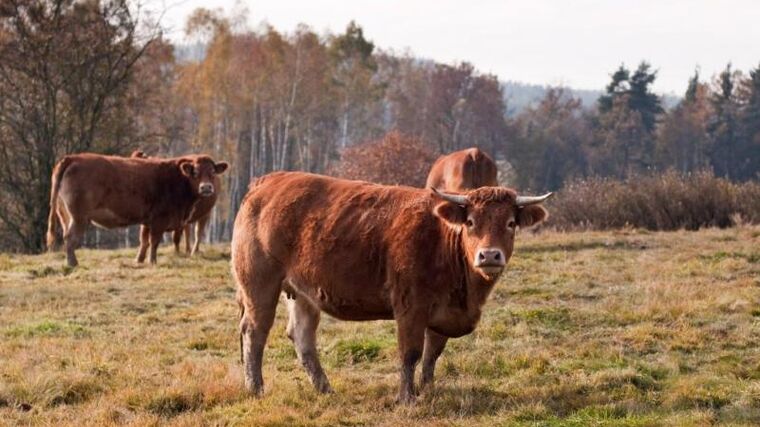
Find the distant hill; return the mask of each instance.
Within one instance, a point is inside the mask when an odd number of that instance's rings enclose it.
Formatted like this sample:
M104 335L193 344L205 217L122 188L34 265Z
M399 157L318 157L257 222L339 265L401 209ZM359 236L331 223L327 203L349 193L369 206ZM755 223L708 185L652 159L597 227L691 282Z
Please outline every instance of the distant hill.
M507 81L503 83L504 94L506 102L508 116L514 116L520 113L524 109L537 104L545 95L550 86L546 85L530 84L513 81ZM567 88L572 95L580 99L584 107L589 108L594 107L598 99L604 92L603 90L587 90ZM661 95L663 100L663 107L669 109L673 107L680 101L680 97L669 94Z

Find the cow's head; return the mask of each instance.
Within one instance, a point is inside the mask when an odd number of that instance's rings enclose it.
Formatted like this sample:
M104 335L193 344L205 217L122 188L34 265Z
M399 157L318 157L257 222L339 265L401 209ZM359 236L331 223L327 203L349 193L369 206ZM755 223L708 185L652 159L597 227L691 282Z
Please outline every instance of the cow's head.
M483 187L460 194L443 193L433 189L434 193L443 201L434 207L434 213L444 221L460 230L466 257L472 268L488 279L496 279L504 269L512 254L515 235L517 227L529 227L543 222L549 215L541 203L550 197L552 193L537 197L518 196L513 190L501 187Z
M185 159L180 162L180 171L189 179L193 189L202 197L208 197L213 195L216 190L214 186L215 176L223 173L228 167L227 162L219 162L215 163L209 156L199 156Z

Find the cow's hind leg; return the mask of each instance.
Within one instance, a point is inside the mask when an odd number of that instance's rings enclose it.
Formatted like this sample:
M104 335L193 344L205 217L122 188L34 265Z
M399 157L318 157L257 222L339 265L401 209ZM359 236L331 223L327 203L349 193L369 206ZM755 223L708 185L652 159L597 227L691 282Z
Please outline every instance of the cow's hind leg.
M263 354L266 342L275 317L276 307L279 290L272 295L268 292L257 293L253 304L244 304L244 309L240 324L242 339L243 358L246 388L255 395L261 395L263 391L263 379L262 372Z
M423 388L432 384L434 377L435 363L443 351L448 340L448 338L429 329L426 329L425 334L425 339L422 364L421 385Z
M310 303L304 297L298 297L294 299L289 298L286 300L289 314L287 330L287 334L294 344L300 361L310 378L316 390L322 393L331 393L332 389L320 363L316 346L316 332L320 319L320 311Z
M233 272L239 288L239 300L242 304L243 311L240 323L245 380L246 389L257 396L262 394L263 390L262 363L265 345L274 320L279 296L281 292L284 275L279 266L265 254L259 252L245 244L238 246L233 238Z
M68 266L73 267L78 266L78 261L75 254L75 250L81 246L88 221L72 217L68 226L64 234L65 247Z

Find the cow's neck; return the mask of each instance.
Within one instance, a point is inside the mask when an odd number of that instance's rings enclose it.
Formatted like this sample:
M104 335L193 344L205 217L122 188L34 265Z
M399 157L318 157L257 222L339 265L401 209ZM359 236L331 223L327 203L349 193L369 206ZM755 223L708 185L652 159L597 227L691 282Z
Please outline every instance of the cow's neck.
M457 282L456 301L465 313L466 317L471 318L476 322L480 317L482 307L485 303L493 288L497 279L487 279L472 267L467 257L461 230L447 228L447 253L454 258L449 264L452 268L452 277L456 278Z

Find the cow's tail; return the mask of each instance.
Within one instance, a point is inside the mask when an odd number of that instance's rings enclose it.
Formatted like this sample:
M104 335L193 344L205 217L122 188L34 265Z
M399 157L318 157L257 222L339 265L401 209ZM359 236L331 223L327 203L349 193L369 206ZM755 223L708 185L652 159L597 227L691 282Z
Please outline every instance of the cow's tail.
M245 312L241 294L239 289L236 295L236 300L238 304L239 308L239 321L242 321ZM240 359L240 363L244 365L243 341L243 333L242 328L239 328L239 339Z
M58 197L62 177L66 169L69 165L71 161L69 157L64 157L54 168L52 173L51 182L50 209L48 219L48 226L46 239L48 251L54 251L57 239L56 234L56 227L58 223L57 211Z

